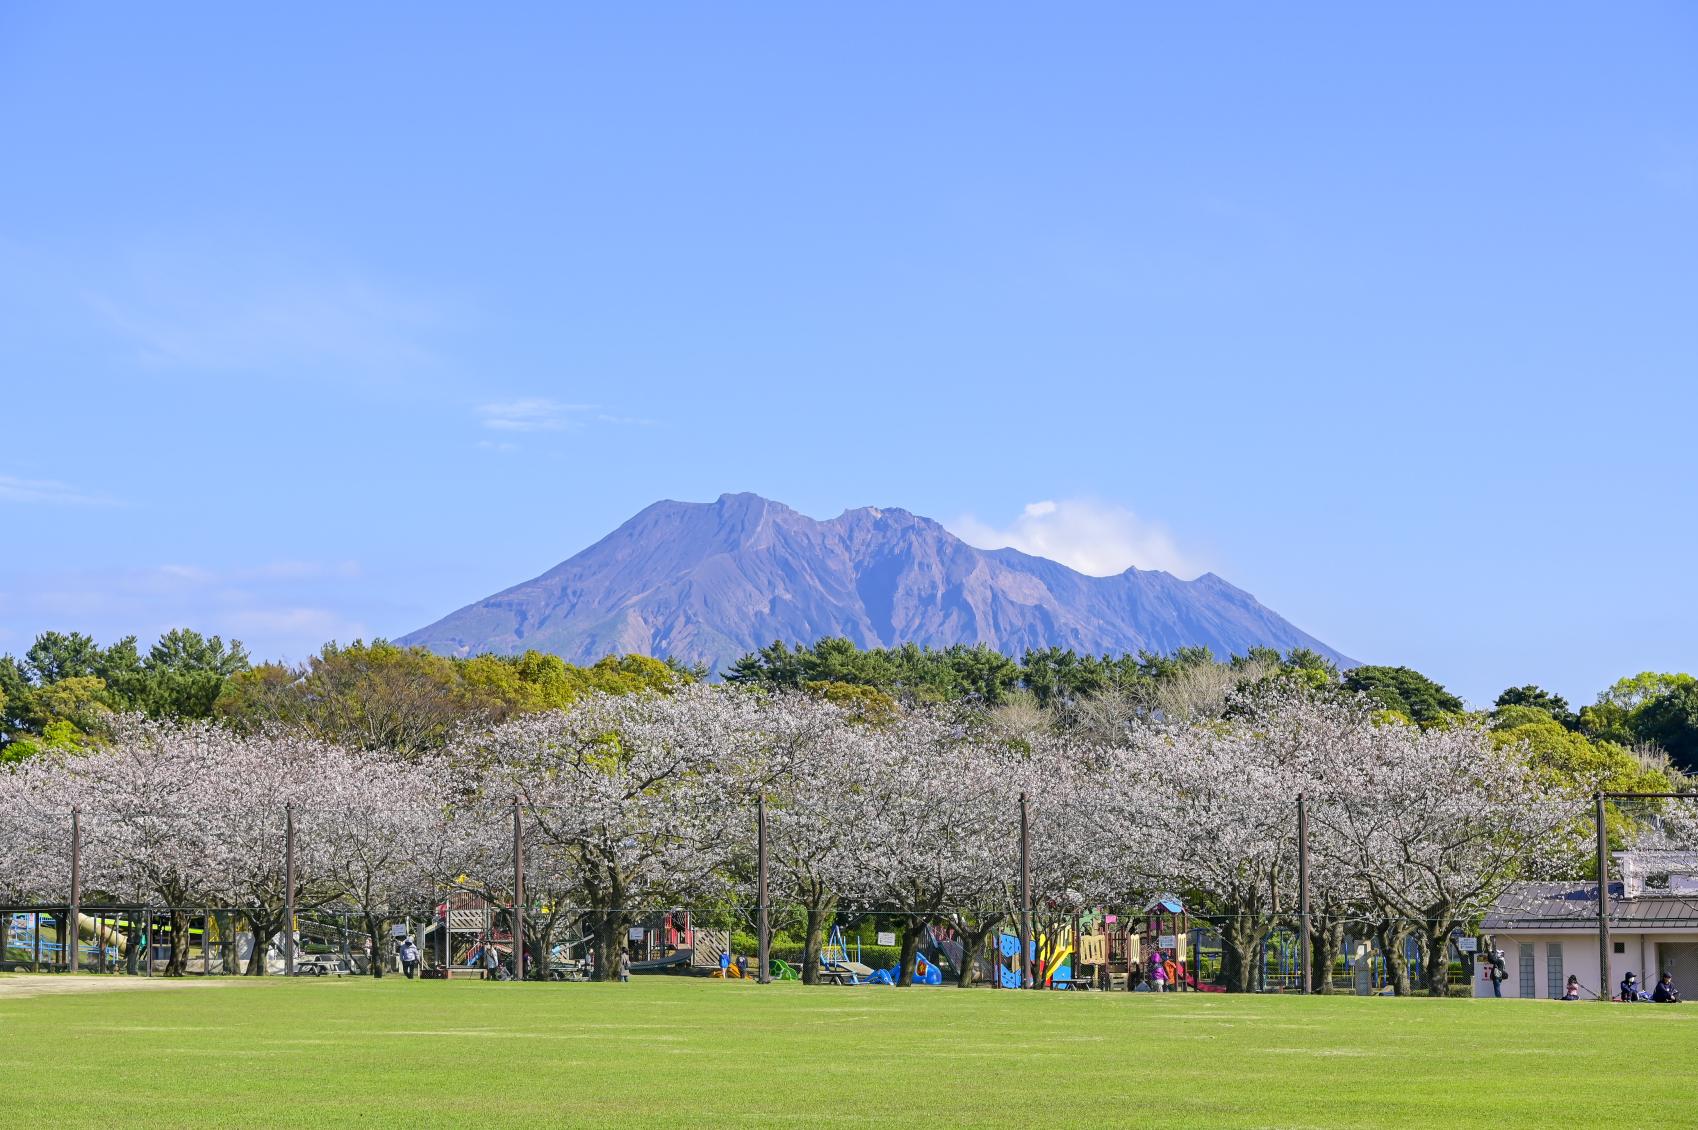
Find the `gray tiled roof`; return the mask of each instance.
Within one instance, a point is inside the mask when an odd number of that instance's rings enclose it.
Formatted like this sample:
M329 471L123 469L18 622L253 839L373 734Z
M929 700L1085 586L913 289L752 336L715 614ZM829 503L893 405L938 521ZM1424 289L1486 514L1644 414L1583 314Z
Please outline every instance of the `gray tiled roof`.
M1485 932L1536 929L1568 929L1596 925L1597 886L1596 882L1571 881L1516 884L1506 891L1483 920L1482 927ZM1698 896L1623 898L1621 883L1610 883L1609 913L1612 926L1642 927L1698 928Z

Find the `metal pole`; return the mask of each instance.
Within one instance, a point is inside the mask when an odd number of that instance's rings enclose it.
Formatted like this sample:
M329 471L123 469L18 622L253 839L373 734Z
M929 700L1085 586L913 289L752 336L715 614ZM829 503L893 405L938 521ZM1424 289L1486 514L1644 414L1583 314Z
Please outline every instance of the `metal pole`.
M80 856L81 841L80 820L81 806L73 806L71 811L72 827L70 892L69 918L70 922L69 971L74 974L79 968L80 905L81 891Z
M1314 991L1312 971L1311 938L1311 918L1308 859L1309 851L1308 820L1306 796L1300 792L1298 799L1298 871L1299 893L1299 952L1301 993L1307 995Z
M1609 867L1605 818L1605 798L1601 792L1595 795L1595 818L1598 883L1597 906L1600 980L1597 995L1598 1001L1610 1001L1611 959L1611 941L1608 906Z
M524 865L522 811L519 798L516 794L513 803L514 874L513 936L512 940L515 979L522 982L525 976L524 919L525 892L524 887Z
M1032 936L1031 923L1032 909L1030 851L1029 808L1027 792L1022 791L1019 798L1020 832L1020 950L1018 966L1022 988L1036 988L1032 981L1030 955Z
M284 943L284 974L291 977L295 971L293 948L293 935L295 916L295 836L294 805L292 801L285 804L286 822L285 851L285 920L283 925ZM259 960L264 961L264 954L257 954Z
M771 980L770 969L770 915L766 801L763 793L757 801L757 983L769 984Z

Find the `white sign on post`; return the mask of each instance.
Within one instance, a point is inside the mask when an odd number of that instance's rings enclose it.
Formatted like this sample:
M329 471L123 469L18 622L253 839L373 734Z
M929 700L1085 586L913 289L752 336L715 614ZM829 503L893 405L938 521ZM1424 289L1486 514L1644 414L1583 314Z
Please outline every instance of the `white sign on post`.
M640 926L634 926L629 928L628 933L629 940L634 941L642 941L645 936L645 928Z
M1469 953L1477 952L1478 944L1478 939L1471 937L1457 938L1456 943L1460 952Z
M1158 936L1158 948L1167 949L1172 949L1176 948L1177 939L1176 935L1170 934Z
M891 946L896 944L896 936L894 932L879 931L876 935L876 944L883 946Z

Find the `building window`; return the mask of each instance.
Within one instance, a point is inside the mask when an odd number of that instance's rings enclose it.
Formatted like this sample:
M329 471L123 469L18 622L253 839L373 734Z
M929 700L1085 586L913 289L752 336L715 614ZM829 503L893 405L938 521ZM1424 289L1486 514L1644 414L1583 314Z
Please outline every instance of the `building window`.
M1561 943L1547 943L1547 983L1550 997L1556 999L1563 997L1565 986L1565 976L1563 960L1563 948Z
M1613 944L1613 952L1616 954L1625 954L1625 943L1621 941L1615 941Z
M1524 999L1535 998L1535 947L1533 943L1524 942L1519 944L1519 971L1518 996Z

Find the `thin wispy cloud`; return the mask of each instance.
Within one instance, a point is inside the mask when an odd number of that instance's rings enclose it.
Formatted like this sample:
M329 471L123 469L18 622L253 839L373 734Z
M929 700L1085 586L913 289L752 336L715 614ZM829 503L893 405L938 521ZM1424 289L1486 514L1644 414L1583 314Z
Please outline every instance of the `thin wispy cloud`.
M431 364L437 359L428 337L448 318L442 303L419 297L333 255L305 252L247 232L191 231L133 248L120 265L86 272L98 281L84 285L81 295L88 308L147 365L160 368L218 371L288 370L297 377L328 369L374 377Z
M549 398L531 397L488 403L478 406L477 411L483 427L494 430L516 432L560 431L579 423L585 415L596 411L596 405L563 403Z
M1059 562L1090 576L1111 576L1131 568L1166 571L1181 577L1194 577L1204 570L1179 549L1170 533L1163 526L1143 519L1124 506L1087 500L1042 500L1028 504L1012 522L1002 528L982 521L968 513L947 524L949 529L971 545L988 549L1007 547Z
M532 396L489 402L476 406L476 415L481 428L502 433L552 433L578 430L593 425L632 427L654 427L659 421L643 417L621 414L601 405L563 402L552 398ZM482 450L505 453L519 450L520 445L512 440L483 439L475 445Z
M110 497L90 492L58 480L30 479L0 474L0 502L41 505L74 506L106 506L116 504Z
M182 561L131 569L71 569L54 572L10 571L0 577L0 612L15 639L27 639L42 629L70 625L108 641L135 633L145 644L170 628L185 627L242 639L256 656L303 658L329 639L349 640L370 635L368 613L381 602L357 562L345 560L310 561L282 559L211 566Z

